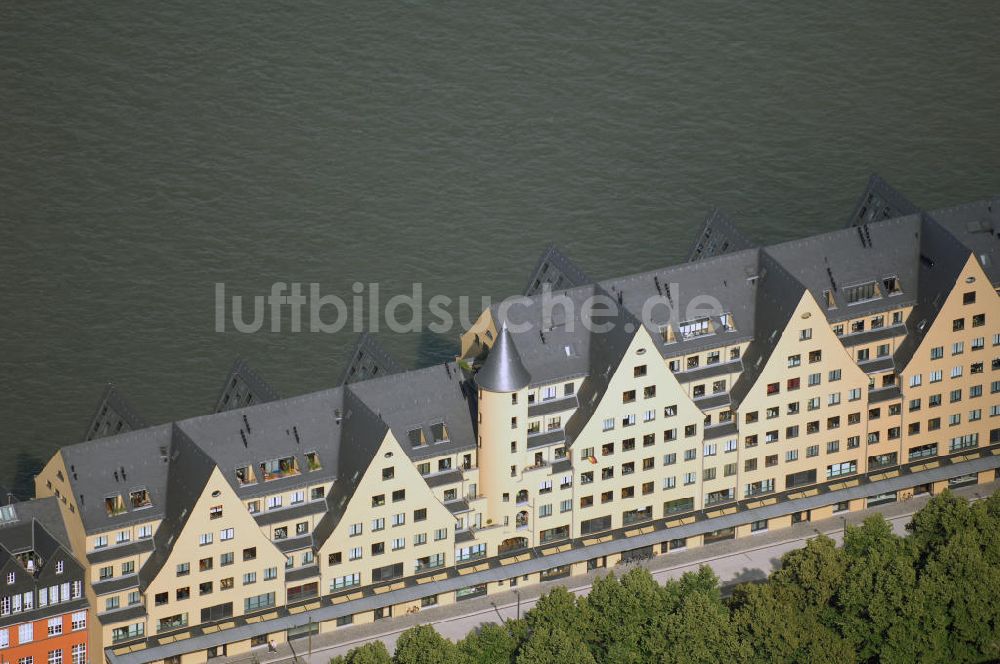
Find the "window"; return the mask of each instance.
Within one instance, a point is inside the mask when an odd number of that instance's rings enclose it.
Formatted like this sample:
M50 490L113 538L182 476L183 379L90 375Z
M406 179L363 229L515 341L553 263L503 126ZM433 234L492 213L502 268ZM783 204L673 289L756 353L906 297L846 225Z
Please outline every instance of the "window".
M361 559L363 554L361 547L354 547L349 550L348 560L352 561Z
M384 530L385 526L385 519L382 517L378 517L380 518L373 519L371 525L371 530L374 532Z
M47 658L48 664L63 664L63 649L57 649L52 651L48 651L48 656Z
M28 622L18 626L18 644L25 644L33 641L33 622Z
M332 579L330 587L332 592L360 585L361 582L360 573L355 573L339 577Z
M87 624L87 611L81 611L79 612L74 612L71 616L71 627L72 631L78 631L86 628Z
M62 617L56 617L48 619L47 629L47 633L49 637L60 635L63 633L63 626Z
M275 605L275 592L271 592L244 599L245 605L245 613L246 613L272 607Z
M220 531L220 541L228 541L234 539L234 528L228 528Z

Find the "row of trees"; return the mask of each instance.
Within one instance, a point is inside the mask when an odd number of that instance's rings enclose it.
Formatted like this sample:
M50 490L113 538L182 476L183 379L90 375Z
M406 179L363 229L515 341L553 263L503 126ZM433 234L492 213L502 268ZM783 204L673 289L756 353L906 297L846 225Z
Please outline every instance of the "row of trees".
M661 586L642 568L597 579L589 596L579 598L560 587L548 593L522 618L502 625L486 624L455 645L428 626L419 626L402 633L392 657L381 642L370 643L332 660L331 664L433 664L672 663L789 662L842 664L856 662L976 662L1000 660L1000 494L972 504L947 492L934 498L914 516L908 537L898 537L880 514L848 529L842 548L823 535L782 557L781 567L764 583L738 586L730 599L722 599L717 578L708 566Z

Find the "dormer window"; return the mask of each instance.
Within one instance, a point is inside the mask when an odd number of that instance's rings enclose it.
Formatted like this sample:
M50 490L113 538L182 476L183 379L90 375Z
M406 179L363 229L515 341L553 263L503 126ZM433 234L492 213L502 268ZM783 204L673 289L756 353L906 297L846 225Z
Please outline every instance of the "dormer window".
M126 511L126 507L124 501L120 495L110 496L105 498L105 505L108 516L116 516L122 514Z
M151 506L151 501L149 493L146 489L138 489L130 492L129 496L131 508L134 509L142 509Z
M243 486L256 483L256 479L253 470L252 466L245 466L241 467L238 467L235 472L237 480L240 486Z
M279 479L290 476L299 474L299 470L294 456L270 460L260 464L260 468L263 480L268 481Z
M8 572L6 577L6 581L8 585L12 585L14 584L16 580L16 576L14 572Z
M60 560L56 562L56 574L60 574L64 573L64 561Z
M708 334L715 334L709 318L705 317L680 323L679 328L681 338L685 340Z
M849 305L868 301L881 298L882 294L878 284L873 281L845 288L843 290L846 299Z
M430 428L432 436L433 442L436 443L447 441L449 438L447 429L444 423L440 423L432 424Z
M309 452L305 454L305 458L307 463L307 467L310 472L320 470L322 467L318 453L319 452Z
M408 437L411 447L419 447L427 444L422 428L416 428L408 430Z
M889 296L897 295L902 292L900 283L898 277L893 276L883 279L884 292Z

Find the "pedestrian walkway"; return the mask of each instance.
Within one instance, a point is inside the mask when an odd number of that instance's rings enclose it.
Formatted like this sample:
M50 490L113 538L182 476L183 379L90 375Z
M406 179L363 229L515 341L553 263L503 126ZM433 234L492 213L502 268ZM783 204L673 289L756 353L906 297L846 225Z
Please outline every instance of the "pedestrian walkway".
M281 663L324 664L331 658L369 641L382 640L391 653L399 635L408 628L422 624L431 624L446 637L457 640L481 624L516 618L534 606L540 596L556 586L565 586L578 595L586 595L595 578L610 573L621 574L634 567L645 567L661 583L706 564L712 567L725 591L740 583L764 580L779 564L783 553L805 545L807 540L820 534L829 535L839 542L845 524L857 524L872 514L881 513L892 523L895 532L903 535L910 516L928 502L930 496L922 495L906 501L853 512L821 521L801 523L778 530L675 552L555 581L527 586L500 593L361 625L346 626L331 633L313 635L311 644L304 638L280 645L274 653L263 647L250 654L227 659L230 664L277 664ZM955 494L973 500L985 497L1000 489L1000 481L956 489Z

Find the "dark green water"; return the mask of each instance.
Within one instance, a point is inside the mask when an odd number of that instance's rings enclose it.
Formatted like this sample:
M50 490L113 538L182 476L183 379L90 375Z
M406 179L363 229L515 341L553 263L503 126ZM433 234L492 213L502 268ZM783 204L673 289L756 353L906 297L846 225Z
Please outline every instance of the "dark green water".
M0 3L0 392L2 482L80 438L105 380L114 379L148 421L159 422L206 412L234 356L242 353L285 396L333 384L354 335L214 333L213 283L226 281L231 293L262 294L276 281L322 282L325 291L347 294L352 281L380 282L383 294L408 291L411 281L423 281L425 293L505 295L521 289L543 244L554 240L596 278L646 269L680 260L705 209L718 204L763 242L841 226L868 174L876 170L928 209L983 197L1000 190L1000 56L996 31L1000 14L997 2L763 2L507 3L429 2L57 3L4 1ZM454 336L414 335L381 338L406 365L427 364L453 352Z

